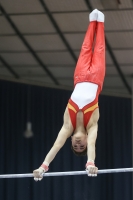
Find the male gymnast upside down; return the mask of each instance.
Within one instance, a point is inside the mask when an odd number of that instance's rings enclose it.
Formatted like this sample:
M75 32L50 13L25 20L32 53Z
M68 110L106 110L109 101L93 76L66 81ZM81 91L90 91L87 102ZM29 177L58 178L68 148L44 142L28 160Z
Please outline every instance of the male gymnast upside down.
M84 39L79 57L74 74L74 90L69 100L66 108L64 114L64 120L63 125L52 148L46 156L44 161L41 166L37 169L33 171L34 179L37 181L43 178L42 174L48 171L49 165L55 157L58 152L62 147L65 143L68 138L71 137L72 145L72 149L75 154L80 155L85 155L87 152L87 158L86 169L88 173L88 176L97 176L98 169L95 165L95 146L97 135L99 115L98 98L100 93L102 89L105 73L105 47L104 24L104 14L96 9L89 14L90 23L88 28Z

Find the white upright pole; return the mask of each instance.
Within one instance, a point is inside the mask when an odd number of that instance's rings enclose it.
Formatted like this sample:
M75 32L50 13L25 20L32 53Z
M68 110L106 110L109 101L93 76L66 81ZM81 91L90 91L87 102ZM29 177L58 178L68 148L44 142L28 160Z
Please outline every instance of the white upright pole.
M133 165L133 75L132 78L132 114L131 118L132 130L132 167ZM133 187L133 173L132 175L132 189ZM132 191L132 200L133 200L133 189Z

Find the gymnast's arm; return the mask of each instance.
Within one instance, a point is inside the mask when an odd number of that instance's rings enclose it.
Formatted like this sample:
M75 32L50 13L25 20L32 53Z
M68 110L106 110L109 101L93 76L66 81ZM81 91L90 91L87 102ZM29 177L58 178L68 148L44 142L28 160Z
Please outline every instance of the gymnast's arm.
M87 161L86 168L88 172L88 175L91 176L96 176L97 174L98 169L95 165L95 147L97 136L98 126L99 112L99 108L97 108L93 113L89 123L87 127L88 138L87 139L87 155L88 159Z
M33 175L35 180L38 181L36 180L41 180L42 178L42 173L46 172L47 170L48 172L48 167L49 165L55 157L58 152L62 147L65 143L67 139L68 138L70 137L73 131L73 127L71 123L67 107L64 114L64 122L62 127L60 131L54 144L46 156L42 165L38 169L33 171Z
M53 146L45 158L44 162L46 162L50 164L51 162L54 158L58 152L62 147L65 143L67 139L68 138L70 137L73 131L73 129L70 119L67 107L64 114L64 122L62 127Z

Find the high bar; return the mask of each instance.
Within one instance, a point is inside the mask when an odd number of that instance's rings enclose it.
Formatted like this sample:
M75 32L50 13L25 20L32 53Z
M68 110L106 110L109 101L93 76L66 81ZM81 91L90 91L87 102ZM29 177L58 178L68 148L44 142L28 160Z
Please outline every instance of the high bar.
M47 173L43 174L44 177L55 176L62 176L77 175L87 175L87 172L85 171L68 171L66 172L55 172ZM108 169L98 170L98 174L114 173L127 172L133 172L133 168L122 168L118 169ZM29 173L25 174L14 174L0 175L0 179L5 178L24 178L33 177L33 174L31 173L27 174Z

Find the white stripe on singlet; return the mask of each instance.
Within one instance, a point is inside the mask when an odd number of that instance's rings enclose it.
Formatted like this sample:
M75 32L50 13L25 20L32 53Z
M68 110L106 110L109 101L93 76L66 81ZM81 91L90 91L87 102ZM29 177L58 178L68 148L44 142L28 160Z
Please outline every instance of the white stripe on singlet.
M71 100L78 105L79 109L81 109L88 104L94 101L96 97L98 86L98 85L93 83L87 82L83 82L81 83L77 83L71 96Z

